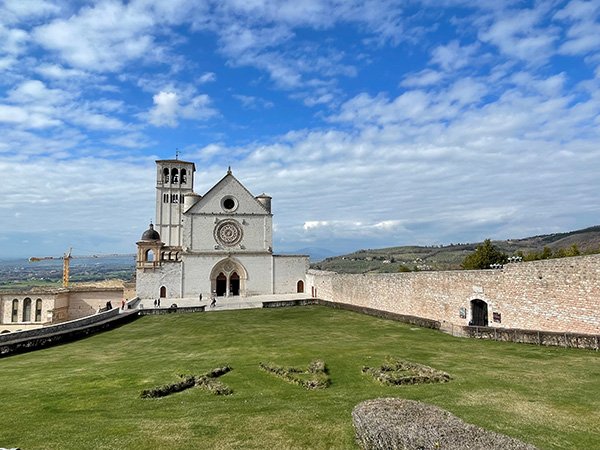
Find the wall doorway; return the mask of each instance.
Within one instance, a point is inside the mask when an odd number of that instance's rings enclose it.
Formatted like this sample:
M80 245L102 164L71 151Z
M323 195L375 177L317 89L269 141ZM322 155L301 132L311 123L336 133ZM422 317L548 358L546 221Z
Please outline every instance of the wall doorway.
M303 280L299 280L297 283L297 293L304 293L304 282Z
M226 275L221 272L217 277L216 280L216 295L219 296L225 296L227 291L227 279Z
M162 298L166 298L167 296L167 290L165 286L161 286L160 289L159 297Z
M471 320L470 325L477 326L488 326L488 306L486 302L480 299L476 299L471 301Z
M240 279L239 275L235 272L233 272L230 277L230 295L237 296L239 296L240 290Z

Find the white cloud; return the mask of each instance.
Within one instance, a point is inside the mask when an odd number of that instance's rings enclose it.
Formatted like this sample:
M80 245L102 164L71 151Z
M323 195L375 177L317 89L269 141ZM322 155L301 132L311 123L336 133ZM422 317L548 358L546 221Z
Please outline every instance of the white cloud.
M465 46L461 46L458 41L454 40L449 43L449 44L436 47L432 52L431 63L440 66L443 71L454 71L466 67L472 63L472 59L478 49L478 44L474 44Z
M480 40L495 45L503 54L534 64L543 63L551 57L555 50L554 46L559 37L559 30L554 27L545 27L541 24L547 12L547 4L541 3L532 9L514 10L506 10L500 15L492 19L491 25L481 30L478 35Z
M427 86L434 85L440 82L444 79L444 74L441 72L429 69L425 69L417 73L410 74L404 78L405 79L401 82L401 86L410 87L423 87Z
M185 102L181 98L176 92L168 91L162 91L153 96L154 107L149 111L149 122L156 126L166 126L173 127L177 126L180 118L198 120L205 120L216 115L217 111L211 107L211 99L206 95L197 95Z
M61 80L77 78L87 78L91 76L90 74L84 71L76 69L69 69L62 66L58 64L42 64L36 68L36 72L48 79L56 79Z
M198 78L198 82L199 84L203 84L211 82L214 82L216 79L216 74L213 72L206 72Z
M105 0L96 4L82 8L78 13L67 19L59 18L45 25L41 25L34 30L33 36L37 43L48 50L56 52L61 59L76 68L92 71L117 71L130 61L143 58L152 53L154 41L151 31L156 22L148 12L132 3L125 5L113 0Z
M177 125L177 119L179 112L179 102L178 95L174 92L166 92L162 91L152 97L155 106L151 109L149 121L154 125L159 126L168 126L173 127Z

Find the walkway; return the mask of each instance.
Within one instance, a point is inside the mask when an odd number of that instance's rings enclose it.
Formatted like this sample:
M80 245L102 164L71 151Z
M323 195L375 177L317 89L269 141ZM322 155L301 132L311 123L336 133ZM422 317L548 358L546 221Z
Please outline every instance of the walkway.
M206 306L206 312L240 309L244 309L263 308L263 303L276 302L288 302L291 304L300 300L313 300L310 295L302 293L300 294L280 294L258 295L246 297L239 296L221 297L217 297L216 307L210 308L210 298L203 298L201 302L197 297L173 298L161 299L161 308L169 308L173 303L180 307L189 307ZM134 308L153 309L154 299L141 299Z

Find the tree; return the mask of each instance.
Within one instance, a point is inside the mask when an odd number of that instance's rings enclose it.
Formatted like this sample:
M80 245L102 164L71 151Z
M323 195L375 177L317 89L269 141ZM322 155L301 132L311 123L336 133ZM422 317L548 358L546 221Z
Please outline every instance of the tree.
M499 250L492 244L490 239L486 239L474 252L466 256L461 265L463 269L484 269L489 268L491 264L504 264L507 260L507 255Z

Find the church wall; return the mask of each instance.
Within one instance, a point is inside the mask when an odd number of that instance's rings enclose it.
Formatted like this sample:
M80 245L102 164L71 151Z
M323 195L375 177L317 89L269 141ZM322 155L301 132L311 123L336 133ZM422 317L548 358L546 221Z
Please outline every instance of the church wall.
M210 214L222 214L224 211L220 204L223 197L228 196L234 197L239 203L237 209L232 213L245 214L269 214L242 185L232 177L223 179L218 185L220 189L209 191L204 197L202 201L202 212Z
M159 290L161 286L167 286L167 298L179 298L181 290L181 271L182 263L178 262L163 262L161 266L155 269L138 269L136 272L136 295L141 298L146 298L155 299L159 297Z
M240 253L258 251L267 251L272 241L272 228L271 224L272 220L271 216L265 215L261 216L225 214L214 215L194 214L186 214L183 218L183 227L184 231L183 242L183 246L194 252L214 252L217 242L214 237L214 229L217 222L215 216L218 221L231 218L240 223L243 234L243 238L239 245L230 248Z
M237 254L236 257L247 270L248 278L246 281L246 295L252 295L269 294L273 293L273 270L272 266L273 262L273 258L271 254L255 255L251 255Z
M274 263L274 272L275 286L274 293L278 294L297 293L297 284L300 279L303 283L306 291L306 273L309 267L309 261L307 256L285 255L276 255L273 257Z
M600 333L600 315L597 310L600 303L600 255L587 256L508 264L501 270L423 272L388 274L339 274L332 272L310 271L307 277L307 292L316 289L316 297L330 301L366 307L401 314L421 317L461 326L467 325L471 319L471 300L477 299L485 301L488 306L488 324L493 327L595 334ZM494 312L500 321L494 321Z
M218 256L200 255L189 255L185 254L183 257L183 297L198 297L201 292L204 299L209 299L211 294L211 285L210 274L212 269L215 264L227 255Z

